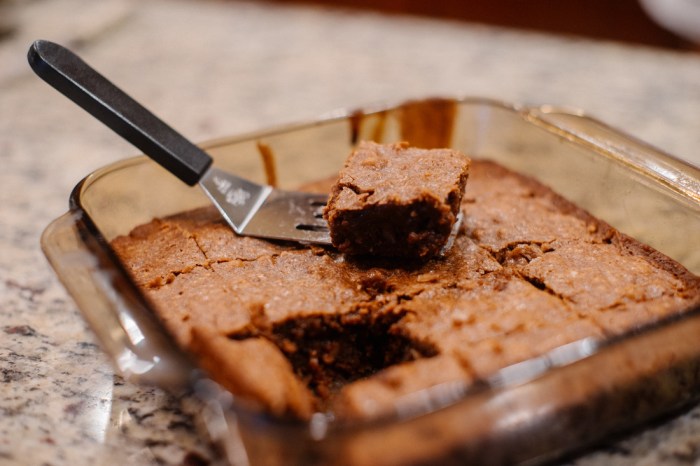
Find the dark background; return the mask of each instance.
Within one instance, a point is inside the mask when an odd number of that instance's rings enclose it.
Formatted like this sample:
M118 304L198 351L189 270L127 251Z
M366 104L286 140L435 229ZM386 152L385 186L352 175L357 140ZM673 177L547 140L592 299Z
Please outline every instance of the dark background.
M329 5L394 13L398 13L459 20L546 32L575 35L599 39L620 41L679 50L696 50L696 46L659 26L650 18L636 0L441 0L270 0L280 3L300 3Z

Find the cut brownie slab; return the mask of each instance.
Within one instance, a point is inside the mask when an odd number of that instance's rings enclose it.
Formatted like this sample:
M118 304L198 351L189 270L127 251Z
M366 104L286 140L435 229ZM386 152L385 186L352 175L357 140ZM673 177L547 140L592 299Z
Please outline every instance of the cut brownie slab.
M486 160L471 161L469 180L461 208L464 213L464 232L456 237L449 255L423 261L401 260L370 256L346 257L330 248L275 242L236 235L212 206L153 221L111 241L112 248L167 330L206 372L239 400L245 400L271 414L308 420L314 413L330 411L340 422L377 418L401 409L423 406L425 389L474 386L511 365L543 357L560 346L589 338L601 343L690 310L700 304L700 280L679 264L619 232L534 180ZM315 185L319 192L330 192L331 180ZM583 379L571 382L579 389L592 390ZM621 368L632 378L636 362ZM636 380L647 380L648 372L639 372ZM659 368L676 362L658 359Z
M348 158L332 190L330 199L324 213L329 225L333 245L342 252L355 255L372 255L426 259L438 254L447 243L459 212L462 196L466 185L470 163L470 159L460 152L449 149L422 149L409 147L406 143L383 145L372 142L361 142Z

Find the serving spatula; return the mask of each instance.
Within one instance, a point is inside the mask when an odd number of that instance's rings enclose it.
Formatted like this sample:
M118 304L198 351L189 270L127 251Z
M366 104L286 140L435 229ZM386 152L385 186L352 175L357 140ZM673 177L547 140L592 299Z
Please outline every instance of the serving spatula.
M31 46L28 53L29 63L36 74L188 185L198 184L237 234L264 238L322 244L331 244L327 223L321 215L328 196L292 191L283 191L268 185L261 185L212 166L212 158L134 100L68 49L49 41L37 40Z

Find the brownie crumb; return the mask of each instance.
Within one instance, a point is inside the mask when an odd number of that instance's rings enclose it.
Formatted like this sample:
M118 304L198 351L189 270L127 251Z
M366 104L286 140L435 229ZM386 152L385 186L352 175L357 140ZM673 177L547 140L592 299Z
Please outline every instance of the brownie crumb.
M470 159L460 152L449 149L424 149L408 147L406 143L389 144L385 145L365 141L360 143L348 158L333 188L324 216L328 222L333 245L345 254L427 259L436 256L447 244L458 217L461 201L467 181Z

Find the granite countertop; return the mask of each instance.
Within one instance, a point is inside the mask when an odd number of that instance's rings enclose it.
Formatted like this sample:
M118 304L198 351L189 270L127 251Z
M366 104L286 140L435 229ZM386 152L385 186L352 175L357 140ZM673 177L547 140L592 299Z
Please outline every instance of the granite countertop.
M67 44L151 109L196 141L312 118L335 109L430 95L473 95L525 103L549 103L576 106L679 157L700 165L700 56L569 38L545 36L466 24L301 7L267 6L252 2L228 2L37 0L16 2L15 33L0 40L0 252L0 465L172 464L217 464L214 450L196 435L192 419L178 401L158 389L136 386L115 375L73 303L51 271L39 248L39 236L49 221L66 211L69 191L85 174L136 151L34 76L26 65L25 52L33 39L46 38ZM568 462L581 466L604 465L700 465L700 408L696 407Z

